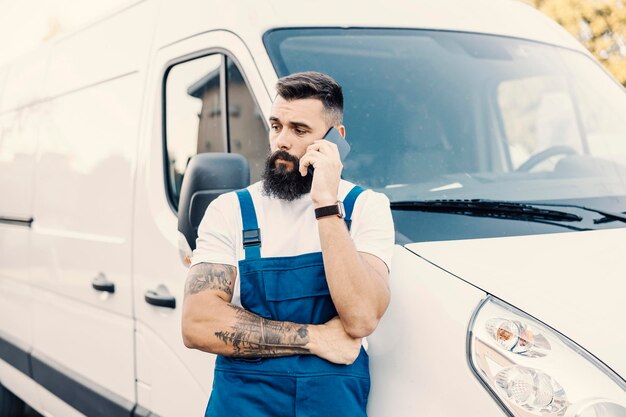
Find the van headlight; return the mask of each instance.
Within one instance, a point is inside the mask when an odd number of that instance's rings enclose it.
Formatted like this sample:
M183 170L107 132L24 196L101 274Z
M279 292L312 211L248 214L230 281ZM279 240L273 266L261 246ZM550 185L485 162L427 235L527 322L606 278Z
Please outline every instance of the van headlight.
M469 362L475 374L510 416L612 417L626 416L626 385L624 380L577 345L519 310L493 297L488 297L477 309L470 324L468 336Z

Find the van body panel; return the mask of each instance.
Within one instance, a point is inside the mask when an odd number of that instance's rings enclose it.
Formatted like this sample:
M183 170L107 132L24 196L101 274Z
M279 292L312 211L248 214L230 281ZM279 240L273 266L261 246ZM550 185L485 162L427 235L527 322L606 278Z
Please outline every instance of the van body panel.
M574 40L565 30L529 5L517 0L484 0L465 2L451 0L434 2L426 0L410 2L400 1L385 2L384 8L377 2L358 2L354 1L338 2L328 1L298 4L296 13L293 3L283 0L270 0L252 8L245 2L231 2L228 8L217 7L214 3L195 0L185 0L178 3L164 2L161 18L173 23L160 29L156 42L158 46L168 45L193 33L200 33L208 28L228 30L238 34L248 44L260 38L267 30L283 27L375 27L432 29L493 34L529 39L584 51L582 45Z
M141 78L135 74L63 96L46 103L46 117L39 149L39 160L36 185L37 195L34 212L32 260L34 284L78 301L90 303L130 318L132 313L131 274L131 235L132 177L135 157L141 87ZM116 293L106 298L92 288L92 280L101 274L116 285ZM96 111L83 103L99 103Z
M32 292L30 283L28 279L18 279L14 276L10 277L3 273L0 277L0 337L7 336L22 344L21 349L28 352L33 342L33 319ZM19 265L28 260L14 248L24 247L23 239L16 238L6 231L4 226L0 226L0 232L13 242L10 247L0 246L0 251L3 255L0 266L3 272L10 270L20 271ZM21 233L21 237L28 237Z
M72 36L61 38L52 48L45 90L47 96L52 97L90 85L143 69L150 53L156 9L155 2L145 1L139 3ZM99 115L105 117L105 113Z
M92 382L126 399L134 401L135 396L134 377L133 322L124 316L113 314L104 314L103 310L44 290L33 289L33 314L39 318L34 321L34 352L39 352L45 357L69 369Z
M43 51L26 55L5 69L5 80L0 80L4 85L0 110L0 195L13 197L9 198L0 198L0 218L27 220L32 217L33 192L36 157L36 149L41 120L43 115L41 106L36 104L41 96L47 62L48 49L43 47Z
M44 413L43 405L41 398L41 386L35 382L28 376L8 363L1 359L0 360L0 383L24 401L31 407L40 413Z
M102 387L131 404L136 403L132 264L132 208L140 109L145 78L139 71L147 64L152 31L150 3L144 3L103 20L73 36L65 37L52 46L50 68L46 81L46 99L42 106L43 119L39 124L41 135L38 146L30 264L33 287L33 313L41 316L36 325L33 349L96 387ZM42 397L43 407L53 416L65 415L60 400L71 401L51 394ZM114 293L98 291L93 287L94 280L101 278L114 284ZM128 40L126 36L138 24L149 29ZM107 33L116 34L112 39Z
M213 380L213 370L216 356L198 351L186 353L170 347L171 341L165 339L140 322L137 322L137 369L138 389L138 404L161 416L200 416L204 415ZM176 393L177 401L172 401L172 397L165 393ZM181 391L181 385L186 388Z
M0 67L0 109L3 109L3 93L5 88L7 75L10 68L9 64L4 66Z
M492 417L503 416L502 412L486 391L477 383L467 363L467 352L465 348L469 321L474 311L486 294L482 291L466 284L400 246L396 246L391 268L390 285L392 300L376 331L368 338L372 386L369 399L368 415L382 417L392 414L399 417L423 416L456 416L460 415Z
M0 195L15 196L11 198L0 198L0 218L26 221L32 218L36 154L35 154L42 115L41 105L23 108L5 113L0 115Z
M45 417L55 417L59 416L68 417L89 417L79 412L75 409L69 406L64 402L54 395L47 390L41 387L40 390L40 395L43 404L45 404L42 412Z
M47 49L27 55L4 69L0 75L0 91L3 91L0 112L0 336L5 347L11 349L10 357L0 358L15 361L12 365L3 360L0 369L0 383L37 407L40 401L39 395L30 385L24 371L28 369L28 358L26 353L33 347L33 330L32 285L29 268L31 257L31 221L33 213L34 183L36 162L35 155L42 107L34 103L43 83Z
M626 345L626 334L616 330L623 327L622 321L626 314L624 299L624 273L626 266L624 255L624 243L626 239L626 229L611 229L609 230L485 239L480 239L410 244L406 246L411 251L466 281L530 314L577 343L600 359L622 377L626 376L626 357L623 350ZM606 335L607 331L611 333L609 344ZM460 253L464 256L450 256Z
M2 95L2 99L0 102L0 113L26 106L42 99L42 92L49 54L49 45L45 45L36 51L29 52L7 66Z

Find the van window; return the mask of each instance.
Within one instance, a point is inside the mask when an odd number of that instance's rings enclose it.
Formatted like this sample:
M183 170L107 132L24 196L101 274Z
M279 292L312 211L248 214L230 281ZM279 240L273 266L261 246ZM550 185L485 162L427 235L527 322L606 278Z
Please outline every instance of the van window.
M579 154L583 153L583 144L574 106L567 85L564 80L556 77L532 77L503 81L498 87L497 96L498 106L503 119L504 131L508 146L513 170L517 169L533 155L555 146L563 146L571 148ZM535 172L544 171L553 171L558 158L547 158L545 162L536 166Z
M227 58L227 67L228 115L228 127L231 152L240 154L246 157L250 166L250 176L252 184L260 179L263 172L265 159L269 151L268 132L262 115L248 88L240 71L230 58Z
M181 186L185 171L190 159L198 153L211 152L232 152L241 154L247 158L250 165L251 181L256 181L260 178L268 148L267 131L259 110L241 72L232 59L222 54L214 54L178 64L172 67L166 76L165 95L165 134L167 157L167 170L168 192L173 206L177 208Z
M217 54L193 60L174 66L167 74L165 94L165 109L167 156L168 187L173 204L177 207L182 179L187 165L192 156L200 152L226 152L226 144L221 113L221 84L220 73L223 57Z
M301 71L318 71L329 74L341 84L344 91L346 138L353 148L341 172L345 179L386 194L391 202L399 242L429 241L560 232L626 226L625 222L607 221L599 213L567 207L583 221L569 223L500 216L494 208L479 212L458 208L454 202L480 200L484 203L558 204L579 206L618 213L626 213L626 91L586 54L556 46L514 38L461 32L402 29L336 28L286 28L271 30L264 35L264 43L278 77ZM441 208L440 200L447 200L448 206Z

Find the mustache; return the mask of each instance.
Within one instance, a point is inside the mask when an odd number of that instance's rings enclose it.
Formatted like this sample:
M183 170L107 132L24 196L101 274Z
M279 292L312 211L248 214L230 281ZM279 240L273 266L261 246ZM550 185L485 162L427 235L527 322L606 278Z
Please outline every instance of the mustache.
M299 167L300 159L283 150L278 150L268 156L263 177L263 189L266 195L289 201L293 201L301 196L310 192L313 177L310 173L303 177L299 171ZM275 164L278 159L293 163L293 168L291 169L285 164Z
M280 168L276 165L277 160L282 160L293 163L294 169L299 169L300 159L290 154L286 151L282 150L279 150L270 155L269 160L270 164L276 169L280 169L285 165L282 164L278 166L282 167Z

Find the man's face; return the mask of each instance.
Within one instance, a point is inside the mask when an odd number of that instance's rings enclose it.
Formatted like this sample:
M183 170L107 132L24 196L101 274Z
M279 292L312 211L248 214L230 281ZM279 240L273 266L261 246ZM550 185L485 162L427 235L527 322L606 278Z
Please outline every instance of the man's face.
M320 100L311 98L288 101L278 96L273 104L270 119L270 146L272 154L278 150L282 150L297 158L301 158L305 154L307 147L317 140L322 138L328 129L324 106ZM283 164L285 169L290 171L299 167L294 167L292 162L277 159L276 164Z
M263 189L266 194L283 200L292 201L309 192L312 184L312 176L309 172L304 178L299 171L299 159L305 154L307 147L317 139L321 139L327 130L324 108L322 102L316 99L301 99L288 101L278 95L273 105L270 117L270 144L271 152L266 161L265 171L263 177Z

